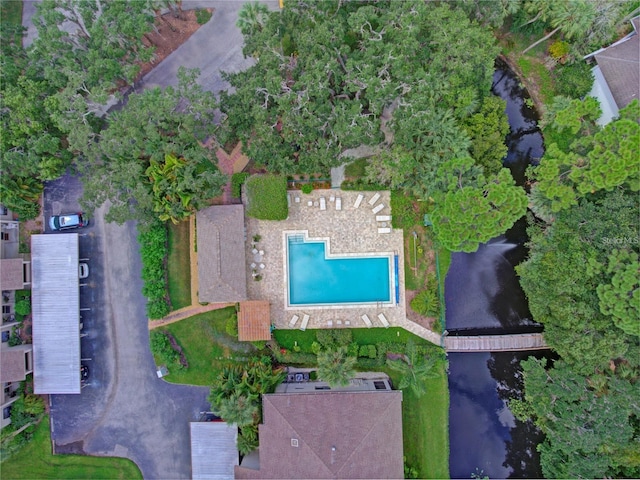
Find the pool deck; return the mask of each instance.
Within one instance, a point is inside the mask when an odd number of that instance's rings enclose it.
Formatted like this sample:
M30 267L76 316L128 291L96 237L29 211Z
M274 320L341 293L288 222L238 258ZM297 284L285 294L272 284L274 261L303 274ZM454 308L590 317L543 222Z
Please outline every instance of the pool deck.
M331 328L367 328L361 316L367 314L374 327L383 327L377 315L383 313L391 326L399 326L412 331L419 326L407 320L405 308L403 230L392 229L389 220L378 221L376 217L391 215L389 191L371 192L344 191L339 189L314 190L311 194L303 194L300 190L289 191L290 200L289 217L284 221L265 221L246 217L247 280L249 298L253 300L268 300L271 305L272 322L278 329L299 328L305 315L309 315L307 329ZM285 233L307 231L309 238L330 238L330 254L361 254L394 253L399 256L399 274L400 296L398 305L329 306L325 307L286 307L286 280ZM255 270L263 276L261 281L253 281L251 263L257 264ZM377 192L380 196L373 206L368 202ZM292 328L289 323L294 314L300 318ZM252 245L252 239L257 233L261 238L257 245ZM358 208L354 207L360 193L364 197ZM254 255L253 248L263 251L263 255ZM324 197L325 210L321 210L321 197ZM380 233L378 228L389 229L389 233ZM341 203L341 210L337 209L338 197ZM265 266L261 270L260 263Z

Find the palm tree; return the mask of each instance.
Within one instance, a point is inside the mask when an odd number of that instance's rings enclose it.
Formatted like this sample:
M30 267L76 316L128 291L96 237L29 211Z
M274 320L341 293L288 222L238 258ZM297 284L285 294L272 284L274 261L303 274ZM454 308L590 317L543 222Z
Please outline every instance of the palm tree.
M252 424L259 415L259 395L243 394L235 392L228 397L222 399L212 406L212 411L223 419L226 423L234 423L240 427Z
M269 11L266 5L258 2L248 2L242 6L238 14L238 18L236 25L244 35L251 33L256 30L258 31L262 30L267 20Z
M416 397L420 397L426 393L426 389L425 380L437 377L438 373L434 368L439 360L435 357L426 358L425 356L418 353L415 343L411 342L407 342L407 352L403 359L395 360L387 359L387 366L403 375L398 388L403 390L407 388L412 390Z
M318 364L318 377L333 386L347 385L355 373L354 367L356 362L356 358L347 355L347 347L340 347L336 350L328 349L319 353L317 358Z

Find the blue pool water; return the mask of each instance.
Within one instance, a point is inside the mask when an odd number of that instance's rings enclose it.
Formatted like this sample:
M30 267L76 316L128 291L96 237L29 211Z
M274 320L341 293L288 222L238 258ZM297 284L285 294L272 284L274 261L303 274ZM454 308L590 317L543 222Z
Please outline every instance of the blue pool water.
M321 305L347 303L351 304L364 303L391 302L390 277L390 257L354 257L326 258L325 242L305 242L296 237L288 239L289 305Z

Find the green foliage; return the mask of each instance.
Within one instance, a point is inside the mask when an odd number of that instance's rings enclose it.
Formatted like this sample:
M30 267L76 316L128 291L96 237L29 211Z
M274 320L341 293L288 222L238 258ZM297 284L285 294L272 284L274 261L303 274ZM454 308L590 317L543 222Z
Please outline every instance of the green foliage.
M616 249L611 253L606 271L606 275L611 275L610 281L597 287L600 309L603 314L610 315L617 326L629 335L640 337L640 282L638 274L640 270L640 263L638 254L634 252Z
M174 368L182 369L183 367L180 361L180 353L173 348L166 332L158 330L152 330L150 333L150 348L153 355L157 357L162 363L167 365L169 369Z
M257 426L254 424L250 424L248 425L244 425L240 427L237 442L238 451L239 451L241 455L246 455L258 448L259 443L258 430Z
M317 357L318 367L317 373L319 378L326 382L331 386L343 386L348 384L350 379L355 375L355 370L356 358L347 355L347 347L341 346L334 349L328 348L320 352Z
M350 329L319 329L315 331L317 340L325 349L331 349L337 347L348 347L352 341L352 333Z
M390 204L392 216L392 224L394 228L400 228L404 230L410 230L423 223L423 218L426 211L426 204L423 202L419 202L413 197L398 190L392 190L390 196Z
M165 265L165 261L167 254L167 232L166 228L163 224L157 223L147 228L139 230L138 239L142 261L142 277L144 284L142 293L148 298L147 309L147 316L152 319L161 318L165 316L169 313L167 286Z
M556 92L560 95L575 99L582 98L590 92L593 84L593 78L591 72L591 66L583 61L577 61L573 63L559 66L554 70L554 76Z
M200 9L195 11L196 20L198 24L203 25L207 23L211 18L212 17L212 13L205 9Z
M360 178L365 176L366 172L366 168L368 164L368 160L366 158L362 158L353 161L346 165L345 170L345 176L347 177Z
M287 184L286 177L275 175L254 175L247 179L245 185L248 202L247 207L247 215L251 217L266 220L285 220L288 216L287 191Z
M373 359L377 358L377 353L376 346L374 345L363 345L359 347L358 355L356 356L361 357L365 357Z
M637 117L640 110L640 105L636 99L620 112L620 118L606 125L602 130L592 133L587 119L597 117L599 110L594 99L572 100L568 108L557 112L550 127L560 131L568 130L575 135L582 133L571 145L568 152L563 151L555 144L549 145L538 167L530 170L530 178L537 181L536 187L539 193L546 201L549 209L554 213L576 204L578 198L603 190L610 190L619 186L625 186L636 192L640 189L640 158L637 154L637 146L640 142L640 126L632 118Z
M238 338L238 326L237 317L238 316L234 315L228 318L225 324L225 330L228 335L235 338Z
M483 167L486 174L497 174L503 166L502 161L508 152L505 140L510 128L506 114L506 102L497 96L488 96L483 99L481 107L477 113L467 118L465 122L465 129L471 141L470 153L476 164Z
M303 185L302 184L301 189L302 193L306 194L310 194L314 189L313 185L311 183L307 183Z
M479 245L498 235L503 233L525 214L527 206L527 198L524 190L516 185L508 169L503 169L486 183L482 177L478 178L476 185L460 186L446 193L443 199L439 200L430 216L437 239L446 248L452 251L459 251L470 252L476 251ZM461 169L461 175L470 168L468 163Z
M339 154L348 149L380 143L385 135L379 130L382 111L396 100L396 110L387 127L397 143L409 151L416 152L417 169L433 170L432 165L466 148L465 135L455 127L456 120L472 112L489 90L494 60L499 51L489 29L470 21L464 12L447 4L435 6L416 2L392 2L384 8L373 4L360 3L337 9L323 2L291 3L278 13L248 14L250 21L242 22L245 41L244 54L258 58L257 64L245 71L227 76L236 93L221 95L222 111L226 114L225 129L230 138L250 138L247 155L271 171L287 174L323 171L342 162ZM417 190L421 190L419 172L405 179ZM417 24L421 28L406 28Z
M231 193L234 198L241 198L241 188L250 174L245 172L241 172L239 173L234 173L231 178Z
M438 317L440 308L437 290L432 288L420 291L411 301L410 305L413 310L421 315L429 317Z
M426 357L416 345L414 342L409 342L406 346L407 353L402 360L387 360L387 366L393 370L399 372L402 376L400 383L397 388L402 389L411 389L412 393L417 397L421 397L426 393L425 384L425 380L429 378L434 378L438 375L437 366L440 358L434 356Z
M15 311L17 314L25 316L31 313L31 304L30 299L23 299L15 303Z
M640 463L629 460L628 451L637 450L637 433L638 388L634 384L638 377L637 370L632 381L621 378L614 372L584 376L574 371L572 365L563 360L557 361L550 370L543 360L530 359L522 364L524 373L527 407L533 411L537 424L545 434L545 440L539 447L543 472L545 478L595 478L629 476L637 476L640 471Z
M567 56L570 51L570 45L567 41L558 40L549 46L549 55L556 60L561 61Z

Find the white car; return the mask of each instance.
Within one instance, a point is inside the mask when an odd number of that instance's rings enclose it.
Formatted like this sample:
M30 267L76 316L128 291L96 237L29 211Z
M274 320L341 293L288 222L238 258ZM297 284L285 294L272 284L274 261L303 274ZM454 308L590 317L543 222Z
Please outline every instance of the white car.
M89 273L89 268L87 263L79 263L79 279L84 279L88 277Z

